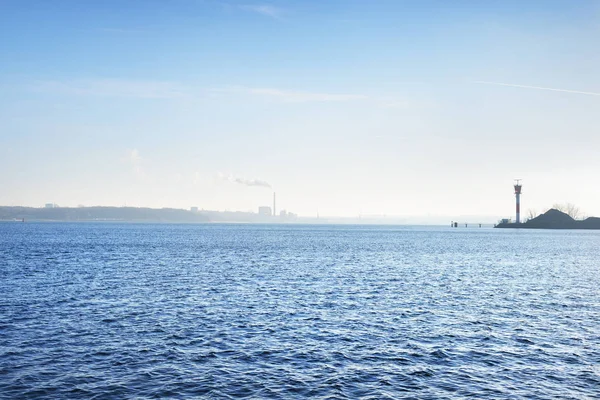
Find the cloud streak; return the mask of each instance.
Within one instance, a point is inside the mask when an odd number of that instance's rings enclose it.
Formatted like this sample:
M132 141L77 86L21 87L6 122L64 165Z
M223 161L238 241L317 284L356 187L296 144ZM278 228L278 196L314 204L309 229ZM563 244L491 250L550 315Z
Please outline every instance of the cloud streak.
M239 7L243 10L248 11L260 14L268 17L277 19L281 17L283 10L279 8L272 6L264 4L255 4L253 5L243 5Z
M231 88L219 89L212 89L216 92L221 92L242 93L272 98L285 102L293 102L297 103L310 102L344 102L349 101L364 100L368 98L368 96L363 95L314 92L298 91L284 90L273 88L261 88L239 87L229 87Z
M594 96L600 96L600 93L583 91L571 90L554 88L542 87L525 85L502 83L498 82L480 81L475 81L472 83L491 85L503 86L521 88L530 89L551 91L568 93L577 94L589 95Z
M162 81L137 81L113 79L100 79L96 80L51 81L39 82L33 85L32 89L37 91L70 95L85 96L115 97L154 99L165 99L180 98L186 95L184 91L177 83Z

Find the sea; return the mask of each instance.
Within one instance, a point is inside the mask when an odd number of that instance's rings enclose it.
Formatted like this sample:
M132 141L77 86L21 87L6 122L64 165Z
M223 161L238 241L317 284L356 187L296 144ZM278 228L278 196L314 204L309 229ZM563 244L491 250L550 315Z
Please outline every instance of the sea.
M0 399L128 399L133 398L268 399L586 399L600 398L600 232L397 226L70 223L0 222Z

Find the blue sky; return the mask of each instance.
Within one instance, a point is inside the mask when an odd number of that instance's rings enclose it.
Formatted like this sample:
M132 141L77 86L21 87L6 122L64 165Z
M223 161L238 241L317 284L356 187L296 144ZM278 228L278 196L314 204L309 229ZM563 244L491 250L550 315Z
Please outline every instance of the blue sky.
M38 206L50 201L63 205L114 205L249 210L268 203L274 189L282 207L307 215L352 215L363 214L456 216L465 214L507 216L513 212L512 178L524 178L523 208L541 210L559 202L573 202L589 213L600 215L600 190L596 182L600 173L598 124L600 117L600 1L295 1L247 2L196 0L94 1L79 0L31 1L0 0L0 169L0 204ZM257 181L268 182L271 187L251 185Z

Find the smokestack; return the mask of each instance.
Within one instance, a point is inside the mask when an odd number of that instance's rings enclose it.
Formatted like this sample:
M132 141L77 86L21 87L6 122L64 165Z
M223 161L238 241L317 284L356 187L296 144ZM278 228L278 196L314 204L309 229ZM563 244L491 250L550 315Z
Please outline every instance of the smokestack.
M273 216L276 216L276 194L274 191L273 196Z
M516 224L520 223L520 198L522 186L520 183L520 179L516 179L514 187L516 200Z

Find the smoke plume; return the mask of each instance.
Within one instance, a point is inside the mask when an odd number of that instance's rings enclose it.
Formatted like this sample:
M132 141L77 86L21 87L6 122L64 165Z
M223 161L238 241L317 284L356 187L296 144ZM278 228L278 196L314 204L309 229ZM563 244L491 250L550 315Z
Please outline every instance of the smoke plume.
M263 180L257 179L247 179L231 176L233 175L226 175L220 174L221 178L228 181L239 184L247 186L257 187L272 188L271 184Z

